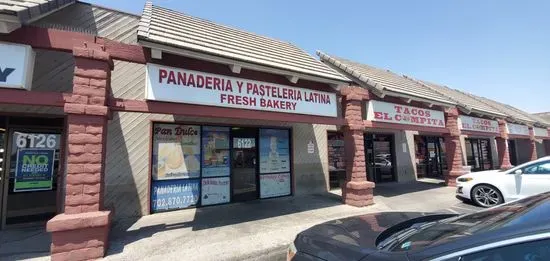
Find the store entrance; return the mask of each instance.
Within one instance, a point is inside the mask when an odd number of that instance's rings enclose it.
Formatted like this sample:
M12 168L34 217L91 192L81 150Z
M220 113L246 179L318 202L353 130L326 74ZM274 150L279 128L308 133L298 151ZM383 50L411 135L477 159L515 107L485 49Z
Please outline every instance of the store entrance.
M418 177L443 178L444 172L447 168L444 141L442 137L422 136L415 136L416 164Z
M490 139L465 139L465 144L467 160L467 164L472 167L473 172L493 169L492 158L491 154Z
M376 183L396 181L394 169L395 163L393 152L393 142L394 138L393 134L365 134L366 161L367 165L367 179Z
M518 165L517 162L516 145L516 144L515 140L508 140L509 156L510 162L513 166L517 166Z
M231 149L232 159L231 163L232 169L231 177L232 191L232 201L245 201L257 199L258 195L257 164L257 146L258 128L245 128L235 127L231 129L232 141L232 151Z
M63 119L59 119L0 117L0 158L1 190L0 188L2 226L25 223L45 222L57 214L57 191L59 168L59 156L61 145Z

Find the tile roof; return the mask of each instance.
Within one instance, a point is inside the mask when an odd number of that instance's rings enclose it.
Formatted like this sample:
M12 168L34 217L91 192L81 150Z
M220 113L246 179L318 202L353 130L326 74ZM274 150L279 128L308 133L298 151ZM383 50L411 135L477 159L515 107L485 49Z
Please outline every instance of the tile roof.
M388 70L379 69L365 64L361 64L347 59L328 55L317 50L317 54L321 60L350 78L368 87L376 93L382 94L387 93L391 95L402 95L407 96L415 100L425 101L427 100L448 105L456 105L456 102L452 100L424 85L392 72Z
M531 114L533 116L537 118L539 118L545 122L545 123L550 124L550 112L543 112L539 113L535 113Z
M54 11L66 6L75 2L75 0L0 0L0 14L4 14L17 17L15 18L23 23L28 22L50 12Z
M468 113L473 112L486 115L493 116L501 116L499 117L508 116L505 113L479 100L468 94L458 90L442 85L420 80L415 80L431 88L435 91L443 95L456 102L459 108L467 112Z
M181 13L176 11L160 7L147 2L144 9L138 31L138 40L156 43L230 59L303 74L344 82L351 81L293 44L254 34Z
M474 95L472 94L468 94L475 98L493 107L506 114L511 118L520 122L529 123L534 123L538 121L528 113L511 106L483 97Z

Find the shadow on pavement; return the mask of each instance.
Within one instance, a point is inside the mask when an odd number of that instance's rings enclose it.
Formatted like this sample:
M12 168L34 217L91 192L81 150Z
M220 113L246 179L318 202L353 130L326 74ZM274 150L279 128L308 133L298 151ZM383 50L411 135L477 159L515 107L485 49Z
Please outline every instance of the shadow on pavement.
M19 260L44 257L45 258L49 257L50 251L51 235L45 231L45 226L32 226L34 227L17 228L2 230L0 232L0 260Z
M428 182L412 181L413 182L399 183L394 182L390 183L377 183L374 192L374 196L392 197L406 194L411 193L423 191L445 187L445 184L431 183Z
M108 255L119 253L123 251L125 245L151 236L158 232L184 228L191 228L191 231L198 231L244 223L254 221L312 210L325 208L342 205L340 196L328 192L321 194L309 195L268 199L199 208L190 210L184 210L158 214L154 216L148 216L149 221L156 219L158 216L158 221L148 222L153 224L143 225L136 229L131 229L131 227L140 222L139 219L129 219L118 221L113 226L111 237L111 243ZM183 221L177 223L178 219ZM163 215L169 216L167 219Z

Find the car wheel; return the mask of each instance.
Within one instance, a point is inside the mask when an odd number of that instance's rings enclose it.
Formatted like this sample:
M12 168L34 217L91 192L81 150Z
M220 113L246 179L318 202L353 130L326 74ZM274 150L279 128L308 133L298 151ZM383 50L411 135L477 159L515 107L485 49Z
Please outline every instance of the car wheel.
M474 203L479 206L487 208L488 207L492 207L503 203L504 201L502 196L499 190L492 186L488 185L478 185L473 188L471 197Z

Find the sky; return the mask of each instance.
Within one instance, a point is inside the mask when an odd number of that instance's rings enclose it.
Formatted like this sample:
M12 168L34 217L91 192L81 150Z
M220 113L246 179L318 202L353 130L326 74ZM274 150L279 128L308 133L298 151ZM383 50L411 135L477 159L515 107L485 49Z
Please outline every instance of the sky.
M550 1L470 0L417 0L413 1L381 0L376 1L354 0L262 0L154 0L154 4L222 24L292 43L314 55L317 50L420 79L434 82L506 103L529 112L550 111L550 7ZM88 2L141 15L145 1L139 0L83 0Z

